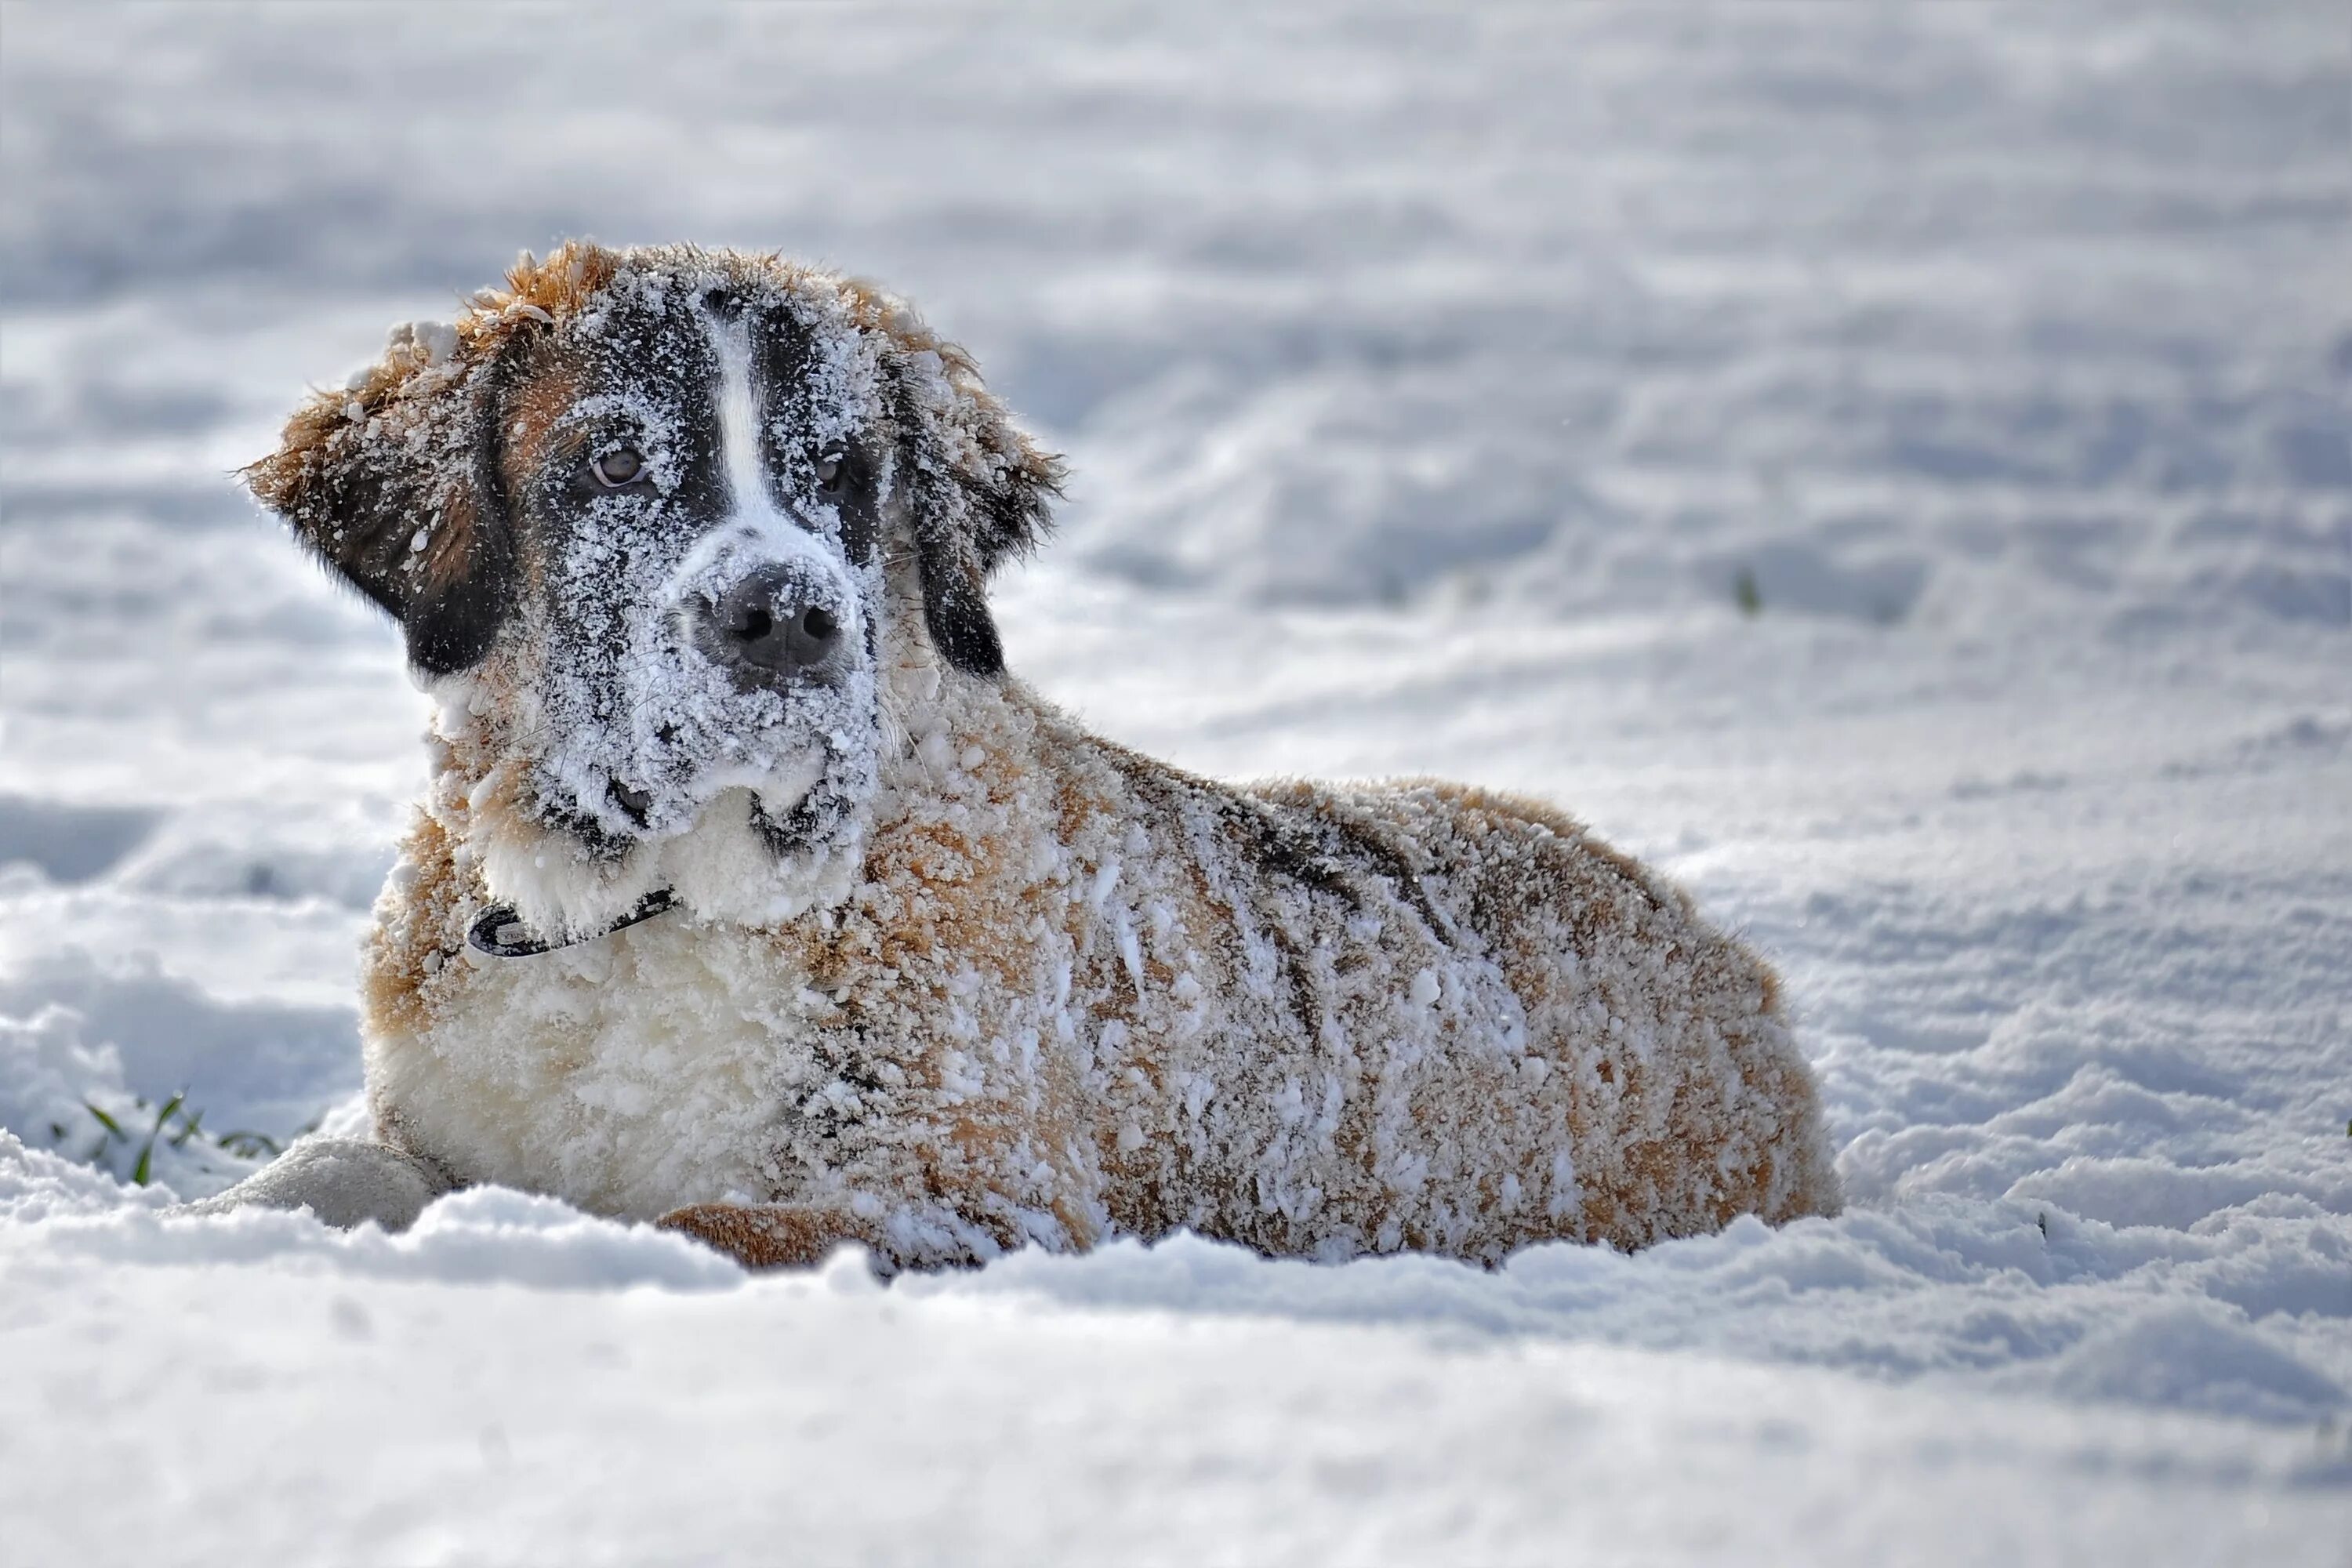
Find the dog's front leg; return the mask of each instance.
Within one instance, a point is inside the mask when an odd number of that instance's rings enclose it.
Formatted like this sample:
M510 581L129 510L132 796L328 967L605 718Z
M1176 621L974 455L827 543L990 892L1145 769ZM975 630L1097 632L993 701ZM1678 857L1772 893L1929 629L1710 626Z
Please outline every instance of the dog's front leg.
M837 1247L852 1242L866 1246L886 1258L877 1227L844 1209L796 1205L740 1205L706 1202L675 1209L658 1217L657 1226L691 1236L752 1269L805 1267L818 1263Z

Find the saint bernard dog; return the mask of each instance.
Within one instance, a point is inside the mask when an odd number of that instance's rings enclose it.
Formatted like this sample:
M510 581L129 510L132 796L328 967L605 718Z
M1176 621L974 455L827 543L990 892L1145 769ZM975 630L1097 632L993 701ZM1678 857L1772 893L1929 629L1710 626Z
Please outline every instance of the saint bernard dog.
M1547 805L1445 782L1225 784L1192 775L1088 732L1006 671L986 595L992 572L1041 540L1062 469L1010 420L965 355L877 289L769 255L570 244L473 298L459 321L397 328L378 363L300 408L247 481L314 555L400 623L413 671L431 695L430 785L379 902L364 960L362 1032L373 1142L314 1141L207 1207L261 1202L398 1227L440 1191L496 1183L691 1234L752 1266L799 1265L856 1243L884 1269L976 1264L1025 1246L1068 1251L1187 1229L1269 1255L1332 1260L1410 1248L1486 1265L1552 1239L1634 1247L1756 1215L1772 1222L1835 1211L1839 1198L1813 1081L1790 1036L1774 973L1664 880Z

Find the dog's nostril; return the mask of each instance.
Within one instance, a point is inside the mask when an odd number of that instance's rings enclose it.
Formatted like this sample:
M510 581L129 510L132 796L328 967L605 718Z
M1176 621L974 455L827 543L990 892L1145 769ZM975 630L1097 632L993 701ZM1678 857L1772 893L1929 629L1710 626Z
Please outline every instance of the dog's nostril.
M754 642L768 637L773 629L773 618L766 608L757 606L740 607L728 628L731 635L745 642Z
M819 642L830 641L839 629L836 617L824 607L813 605L804 610L802 616L802 628L810 638Z
M646 825L652 800L648 793L632 788L615 780L608 785L608 797L614 806L639 826Z

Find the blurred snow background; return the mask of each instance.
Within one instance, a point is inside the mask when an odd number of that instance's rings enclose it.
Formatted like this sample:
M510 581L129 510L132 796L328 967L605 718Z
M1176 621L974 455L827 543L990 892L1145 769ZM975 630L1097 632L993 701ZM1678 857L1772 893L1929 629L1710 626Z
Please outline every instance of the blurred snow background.
M1074 9L7 6L0 56L0 1529L37 1559L89 1555L91 1500L171 1550L335 1561L730 1559L778 1539L875 1561L1517 1559L2346 1562L2352 1486L2352 26L2336 4L2174 8L1852 4L1473 10ZM1622 1257L1540 1248L1494 1277L1410 1258L1315 1269L1188 1241L866 1290L854 1271L752 1283L681 1244L496 1192L446 1201L411 1238L334 1237L295 1217L161 1222L157 1187L209 1189L321 1117L356 1089L352 951L420 770L421 712L390 630L293 553L231 482L301 393L371 356L390 321L447 312L513 255L570 235L782 247L877 278L918 301L1073 464L1061 541L999 593L1014 667L1108 732L1209 772L1444 773L1548 795L1672 871L1783 964L1827 1089L1853 1212Z

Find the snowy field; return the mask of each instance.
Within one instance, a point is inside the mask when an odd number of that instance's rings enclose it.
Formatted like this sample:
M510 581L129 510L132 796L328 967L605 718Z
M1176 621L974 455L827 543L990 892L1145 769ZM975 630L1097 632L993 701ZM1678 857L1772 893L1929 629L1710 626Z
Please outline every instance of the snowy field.
M1852 4L1401 13L910 13L878 7L578 14L536 7L6 8L0 47L0 1561L16 1562L2352 1563L2352 33L2339 4L2186 9ZM1824 1086L1849 1212L1620 1255L1555 1245L1490 1274L1411 1258L1311 1268L1190 1239L877 1286L856 1263L757 1280L683 1241L496 1189L446 1198L406 1237L332 1234L300 1215L163 1218L306 1127L353 1118L355 945L422 770L422 711L390 629L295 554L232 483L301 393L568 233L782 247L877 277L915 299L1073 464L1061 541L998 594L1013 666L1110 735L1220 774L1439 773L1546 795L1673 872L1783 967Z

